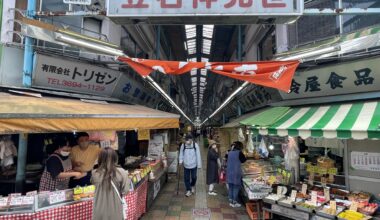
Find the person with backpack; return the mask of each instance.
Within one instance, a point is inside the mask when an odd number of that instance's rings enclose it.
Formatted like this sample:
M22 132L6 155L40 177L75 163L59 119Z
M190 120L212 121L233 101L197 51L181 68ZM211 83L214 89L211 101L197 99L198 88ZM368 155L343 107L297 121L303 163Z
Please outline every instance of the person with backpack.
M197 169L201 169L202 167L202 163L199 146L193 139L193 138L190 134L185 137L185 143L181 145L180 151L179 154L179 165L184 167L184 181L186 189L186 197L188 197L195 193L195 186L197 179Z

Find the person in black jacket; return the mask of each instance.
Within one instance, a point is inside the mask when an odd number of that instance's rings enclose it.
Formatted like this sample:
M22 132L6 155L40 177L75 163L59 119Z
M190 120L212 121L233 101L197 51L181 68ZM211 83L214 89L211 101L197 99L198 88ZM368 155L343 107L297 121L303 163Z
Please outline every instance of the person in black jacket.
M210 141L207 159L207 165L206 182L208 186L209 184L209 190L208 194L214 196L218 194L214 191L215 183L216 185L219 181L219 177L218 172L220 162L219 161L219 157L217 145L215 141Z

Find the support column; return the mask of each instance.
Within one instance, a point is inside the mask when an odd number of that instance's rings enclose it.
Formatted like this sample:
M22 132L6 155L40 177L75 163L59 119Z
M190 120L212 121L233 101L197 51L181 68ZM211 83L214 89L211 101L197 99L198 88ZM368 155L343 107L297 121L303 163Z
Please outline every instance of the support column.
M240 63L242 60L242 29L241 25L238 25L238 40L237 55L237 59Z
M32 81L33 62L34 54L33 47L34 39L29 37L25 37L24 61L23 68L23 86L27 87L31 87ZM35 15L36 4L36 0L28 0L27 11L27 17L32 19Z
M16 182L15 191L19 193L23 192L25 180L26 161L27 159L27 149L28 135L23 133L22 133L20 134L19 135L18 153L17 162L17 167Z

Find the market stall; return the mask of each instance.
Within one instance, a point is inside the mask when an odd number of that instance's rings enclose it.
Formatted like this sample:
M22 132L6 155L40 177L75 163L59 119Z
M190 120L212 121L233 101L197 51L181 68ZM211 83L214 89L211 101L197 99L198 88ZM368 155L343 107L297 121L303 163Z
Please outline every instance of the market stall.
M322 147L322 155L311 161L307 154L301 156L300 161L295 167L304 164L306 172L305 178L301 181L290 182L279 186L273 185L271 179L274 180L281 176L288 176L281 173L290 172L290 176L298 173L288 168L285 160L285 170L279 170L274 174L276 178L269 176L263 178L265 184L272 185L274 193L264 197L264 213L270 213L292 219L376 219L379 202L378 197L380 192L378 187L379 173L378 138L380 134L379 126L380 122L380 106L378 101L361 102L296 108L290 108L273 121L264 125L257 122L266 118L264 117L251 119L257 123L251 124L254 131L264 136L280 136L289 139L288 148L298 141L292 137L300 137L306 140L306 145L317 147ZM337 159L331 159L332 155L337 155L340 149L342 158L340 166ZM339 176L344 176L343 181L339 180Z
M26 181L25 177L27 149L27 133L57 133L85 131L90 134L90 141L102 147L111 147L118 150L118 139L115 131L161 129L179 128L179 115L167 113L140 106L103 101L95 100L49 97L45 97L40 94L15 91L17 95L9 93L0 93L0 134L19 134L18 153L17 166L13 167L17 174L8 176L8 181L16 184L17 194L13 193L0 197L0 219L90 219L92 214L92 199L94 188L90 186L82 188L73 188L61 191L49 192L34 192L25 194L24 185ZM139 167L129 171L129 177L131 181L131 191L125 196L128 204L127 219L139 219L146 210L147 206L148 182L149 177L155 178L156 173L155 166L148 160L143 160ZM163 160L158 160L157 164L161 167ZM29 165L29 169L34 168Z

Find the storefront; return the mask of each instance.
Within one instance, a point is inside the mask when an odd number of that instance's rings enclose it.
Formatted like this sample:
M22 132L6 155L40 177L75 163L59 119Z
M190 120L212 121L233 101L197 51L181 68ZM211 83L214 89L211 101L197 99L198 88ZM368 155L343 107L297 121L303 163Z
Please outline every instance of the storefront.
M1 175L1 181L15 185L16 193L11 193L0 198L0 219L90 219L92 215L92 206L94 191L94 186L77 187L53 192L38 192L33 190L28 192L24 186L30 179L34 179L41 174L36 168L34 176L27 175L32 164L27 164L27 157L38 151L42 146L27 146L29 136L43 134L47 137L53 134L87 132L90 136L90 141L102 147L109 146L120 151L120 136L129 131L140 132L143 137L143 131L166 130L179 127L179 115L167 113L136 105L115 103L111 101L100 101L95 99L80 99L66 98L30 92L18 91L0 92L0 134L18 134L17 161L17 173L8 171L12 169L16 171L16 166L7 166L7 172L12 175ZM157 159L151 157L153 153L145 156L149 156L133 170L129 170L129 177L131 181L131 191L125 196L128 204L127 219L138 219L147 209L148 188L149 182L159 177L157 171L164 172L165 159L164 155L157 155ZM151 141L150 131L144 138ZM152 149L147 147L148 154ZM165 146L160 146L162 152Z
M266 214L271 213L294 219L309 219L313 217L317 219L334 219L338 216L348 218L358 215L361 220L367 215L373 215L378 207L378 197L380 192L378 187L379 159L378 139L380 134L380 106L378 100L369 100L367 101L348 102L331 105L325 104L302 107L287 108L287 107L273 108L246 120L241 122L249 126L253 132L263 137L268 144L281 147L284 152L285 166L274 166L257 161L248 166L248 170L262 171L254 177L243 179L246 191L250 199L263 199ZM293 165L289 158L291 154L287 154L293 145L297 146L298 141L296 161ZM301 145L299 139L303 139L307 149L306 153L300 155ZM271 192L270 185L274 186L275 194L265 195L265 189ZM281 141L275 143L274 138ZM305 178L297 181L300 176Z

